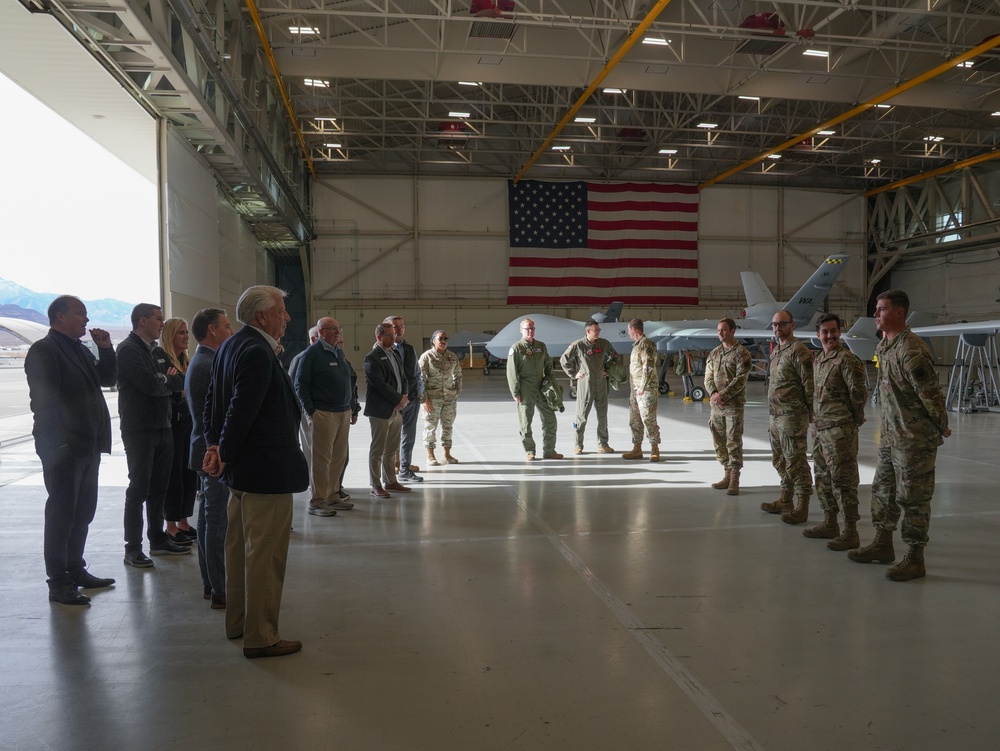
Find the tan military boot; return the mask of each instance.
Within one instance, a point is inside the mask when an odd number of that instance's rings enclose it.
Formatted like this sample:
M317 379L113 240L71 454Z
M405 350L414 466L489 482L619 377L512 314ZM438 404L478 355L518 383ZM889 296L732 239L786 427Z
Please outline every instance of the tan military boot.
M456 464L460 462L450 454L450 447L445 447L443 450L443 459L445 463L452 464Z
M727 468L725 471L724 477L719 481L711 484L711 487L717 489L725 489L729 487L731 475L731 471Z
M730 481L727 490L727 495L732 496L738 496L740 492L740 468L732 468L729 473Z
M649 462L658 462L660 459L659 445L655 443L652 443L649 458Z
M628 460L639 460L643 458L643 454L641 446L641 443L634 443L632 450L622 454L622 458Z
M435 452L433 448L427 448L427 457L429 466L439 466L440 464L435 456Z
M765 502L760 505L761 510L774 514L778 514L791 511L793 507L792 500L792 489L782 488L780 498L773 502Z
M848 558L853 561L861 563L892 563L895 559L892 537L892 532L877 528L873 541L868 545L859 549L848 552Z
M802 530L803 536L814 539L835 539L840 533L840 529L836 511L824 511L824 517L823 522L816 526Z
M856 521L847 519L844 524L844 528L838 536L828 542L827 546L830 550L839 551L853 550L860 547L860 540L856 526Z
M918 546L910 545L908 551L900 563L896 564L887 570L885 575L887 579L899 582L907 581L918 578L922 578L926 576L926 572L924 562L924 546Z
M810 496L806 494L800 494L798 497L798 503L793 510L782 513L780 517L781 521L788 524L800 524L806 522L808 519Z

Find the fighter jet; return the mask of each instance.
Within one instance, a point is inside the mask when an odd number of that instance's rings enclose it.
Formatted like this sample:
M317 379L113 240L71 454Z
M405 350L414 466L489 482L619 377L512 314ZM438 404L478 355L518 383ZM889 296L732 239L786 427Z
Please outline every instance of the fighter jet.
M790 312L795 322L798 336L811 337L814 333L806 333L819 312L850 256L840 254L828 256L797 292L784 304L778 303L759 275L753 272L740 272L747 300L747 307L737 321L737 337L742 343L766 341L772 337L769 325L774 313L783 309ZM660 328L646 324L646 335L655 340L659 351L670 352L711 349L718 344L717 319L699 321L676 321L660 322Z
M747 304L737 324L739 328L746 328L761 336L739 333L740 338L770 338L770 331L757 331L767 325L776 311L784 308L790 310L797 324L802 328L809 324L825 301L831 288L849 259L848 255L830 255L784 306L777 302L757 272L740 272ZM585 322L539 313L529 313L509 322L486 346L486 351L496 359L506 359L511 346L520 339L519 323L525 318L534 319L537 338L546 344L551 356L559 357L571 343L584 335ZM656 343L659 350L664 352L692 349L710 349L718 343L716 331L717 319L670 321L645 321L645 334ZM627 352L631 347L626 321L617 321L622 305L616 302L604 317L596 313L594 319L602 324L602 335L620 352Z

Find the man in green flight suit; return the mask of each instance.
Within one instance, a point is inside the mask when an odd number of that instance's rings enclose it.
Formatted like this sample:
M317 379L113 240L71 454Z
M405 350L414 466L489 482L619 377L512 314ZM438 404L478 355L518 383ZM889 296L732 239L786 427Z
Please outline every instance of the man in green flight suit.
M608 373L605 367L608 357L619 357L609 341L600 337L601 328L598 322L591 320L585 324L585 337L571 343L560 359L561 367L570 379L576 382L577 413L574 425L576 432L575 453L582 455L585 429L592 407L596 407L597 421L598 453L614 453L609 444L609 434L607 422L608 398Z
M554 379L554 369L545 344L534 339L535 327L533 320L526 318L520 322L521 339L512 346L509 352L506 370L509 388L513 398L518 406L518 417L523 446L529 461L536 459L536 446L532 435L531 424L536 406L541 416L543 436L543 459L562 459L563 455L555 451L557 424L554 409L550 406L542 392L543 383Z

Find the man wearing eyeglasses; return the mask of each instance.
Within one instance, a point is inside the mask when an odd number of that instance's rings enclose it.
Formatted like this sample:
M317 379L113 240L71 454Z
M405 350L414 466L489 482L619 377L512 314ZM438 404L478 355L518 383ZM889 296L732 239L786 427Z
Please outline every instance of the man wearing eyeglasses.
M533 319L523 319L520 325L522 338L510 348L506 371L510 392L518 407L519 426L527 461L536 460L536 445L532 435L531 424L536 406L540 414L543 434L543 459L562 459L563 455L555 451L557 425L555 413L542 392L542 387L554 378L553 365L545 344L535 339L535 327Z
M355 504L341 497L343 490L340 484L347 457L350 426L357 421L355 386L356 378L342 351L343 335L337 319L324 317L317 322L318 340L306 350L295 371L294 386L308 423L312 426L312 454L310 461L312 480L312 495L308 510L311 515L326 517L336 515L337 510L350 510Z
M807 434L811 418L814 387L812 355L806 346L794 337L795 325L791 313L785 309L775 313L770 324L777 343L770 356L768 397L769 405L769 434L772 453L772 464L780 476L781 494L777 501L761 503L761 509L769 513L781 514L781 521L790 524L800 524L807 520L812 488L812 479L807 459ZM793 508L793 492L798 502Z
M575 454L582 454L585 428L592 408L596 406L597 420L598 453L607 454L614 451L609 445L609 434L607 422L608 398L608 373L605 366L609 358L617 358L618 354L608 340L600 337L601 327L595 320L589 320L585 326L585 337L571 343L560 359L561 367L570 379L576 381L577 414L574 424L576 431Z

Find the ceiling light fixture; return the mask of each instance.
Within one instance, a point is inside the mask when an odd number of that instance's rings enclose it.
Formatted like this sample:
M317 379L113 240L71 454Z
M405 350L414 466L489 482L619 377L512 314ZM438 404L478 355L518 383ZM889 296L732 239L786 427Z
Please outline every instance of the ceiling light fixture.
M309 26L290 26L288 31L292 34L297 34L301 35L306 34L318 35L320 33L318 28L313 27Z
M342 144L338 143L325 143L324 146L328 148L331 148L338 149L342 148Z
M312 118L317 122L334 122L338 119L336 117L323 116L319 117Z
M970 68L974 66L974 61L968 60L957 64L956 67Z
M678 150L676 149L664 148L659 150L659 154L671 155L676 154Z
M1000 117L1000 111L996 111L991 113L991 116L998 117Z
M753 101L760 101L760 96L739 95L738 98L742 100Z
M603 94L619 94L624 95L627 90L620 88L607 88L603 89Z
M448 113L448 117L459 118L468 118L472 115L468 112L456 111L452 111Z
M766 158L774 160L778 160L782 158L780 154L771 154Z
M551 150L556 151L567 151L572 148L568 145L555 145L551 147Z
M871 164L876 165L880 163L882 159L876 158L874 158L869 160Z
M933 142L940 142L944 140L944 137L938 136L927 136L923 138L924 141Z
M668 46L672 41L664 38L654 37L645 37L642 41L643 44L658 46Z
M597 122L595 117L576 117L574 120L575 123L588 124Z
M303 83L307 86L326 88L329 88L330 84L328 80L305 78Z
M837 132L833 130L820 130L822 131L818 131L817 135L828 136L834 135Z
M718 127L718 124L714 123L706 122L702 122L695 127L706 129L713 129Z
M458 81L459 85L477 87L481 85L481 84L477 82L465 81Z
M891 108L891 105L885 104L875 104L874 107L876 108L883 109L887 109Z
M829 52L826 50L817 49L813 48L807 48L801 53L805 56L809 56L825 58L829 58Z

